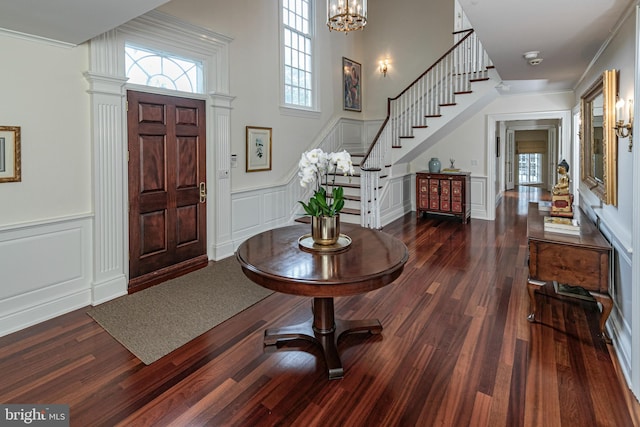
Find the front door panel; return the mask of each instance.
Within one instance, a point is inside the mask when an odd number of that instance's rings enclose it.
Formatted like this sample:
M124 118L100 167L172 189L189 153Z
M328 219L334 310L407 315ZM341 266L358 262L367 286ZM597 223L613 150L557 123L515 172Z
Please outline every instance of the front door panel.
M200 196L206 175L205 106L205 101L128 91L129 173L130 284L144 282L144 276L176 268L191 260L204 258L206 265L206 198Z

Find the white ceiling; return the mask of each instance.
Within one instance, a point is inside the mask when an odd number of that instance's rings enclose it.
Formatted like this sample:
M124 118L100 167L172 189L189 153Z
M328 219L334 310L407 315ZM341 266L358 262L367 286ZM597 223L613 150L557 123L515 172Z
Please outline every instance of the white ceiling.
M458 0L504 82L505 89L512 92L548 90L573 90L593 58L608 39L622 18L633 10L632 6L637 0ZM543 62L533 67L522 55L530 51L539 51Z
M631 6L636 0L460 0L459 1L503 80L502 90L512 92L550 90L573 90L594 57L616 28L622 17L631 12ZM116 27L169 1L167 0L0 0L0 28L76 45ZM540 51L541 65L531 66L522 56L527 51Z
M164 4L170 0L0 0L0 28L15 32L27 34L74 45L80 44Z

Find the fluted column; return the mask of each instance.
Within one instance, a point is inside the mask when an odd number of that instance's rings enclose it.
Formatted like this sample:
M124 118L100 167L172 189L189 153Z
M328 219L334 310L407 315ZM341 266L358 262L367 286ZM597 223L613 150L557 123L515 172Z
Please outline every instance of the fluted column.
M231 196L230 168L231 158L231 103L235 97L217 93L210 93L211 107L209 112L208 123L212 124L212 130L209 134L213 139L208 145L208 165L214 165L214 170L208 172L208 183L215 183L215 204L209 204L210 210L207 223L214 225L213 230L209 227L209 236L208 241L212 242L208 249L209 259L220 259L232 255L234 251L232 239Z
M96 304L127 293L126 265L127 255L124 250L128 247L125 235L126 207L126 196L124 178L126 174L126 146L124 100L126 78L118 72L118 55L123 55L118 47L116 32L112 31L95 38L90 42L90 70L85 73L85 77L89 83L90 105L92 121L91 140L93 156L93 207L94 215L93 238L93 270L92 303Z

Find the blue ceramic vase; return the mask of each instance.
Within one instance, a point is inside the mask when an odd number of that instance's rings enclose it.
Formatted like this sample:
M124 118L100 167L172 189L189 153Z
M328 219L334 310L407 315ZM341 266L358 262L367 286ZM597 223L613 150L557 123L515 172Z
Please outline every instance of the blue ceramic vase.
M432 173L439 173L441 169L441 163L439 159L435 157L433 157L429 162L428 167L429 165L429 171Z

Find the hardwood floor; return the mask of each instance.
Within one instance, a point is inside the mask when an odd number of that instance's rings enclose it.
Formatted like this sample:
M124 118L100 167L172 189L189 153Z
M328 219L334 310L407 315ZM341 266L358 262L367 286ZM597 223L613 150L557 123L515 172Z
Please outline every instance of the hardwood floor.
M231 426L305 425L334 426L637 426L638 403L631 396L612 359L613 348L598 338L598 314L594 305L582 301L562 302L540 294L541 323L528 323L526 219L528 201L539 197L539 190L524 188L507 194L498 209L496 221L471 220L467 225L409 214L386 227L385 231L405 241L411 254L403 274L394 284L361 296L336 298L336 315L343 318L379 318L384 328L381 335L356 334L345 337L339 344L346 378L329 382L320 353L311 345L288 346L271 353L263 353L263 329L302 321L310 315L310 302L306 298L275 294L206 333L150 366L143 365L81 310L60 317L0 339L0 403L62 403L71 405L71 426Z

